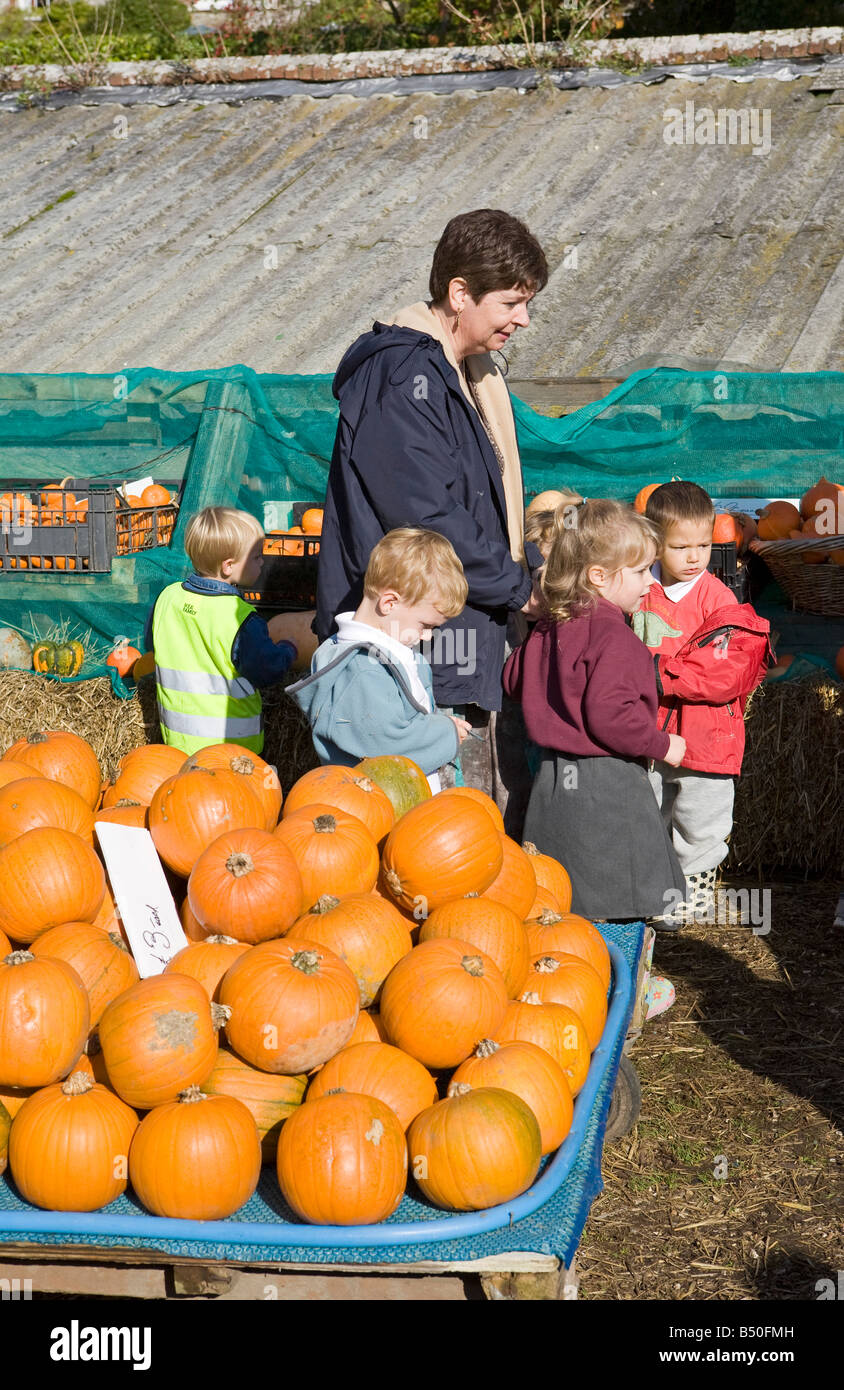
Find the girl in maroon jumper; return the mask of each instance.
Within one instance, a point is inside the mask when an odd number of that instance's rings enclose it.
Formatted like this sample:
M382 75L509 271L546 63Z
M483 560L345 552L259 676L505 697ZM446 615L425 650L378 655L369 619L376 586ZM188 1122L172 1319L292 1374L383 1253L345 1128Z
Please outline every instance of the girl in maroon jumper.
M533 784L523 836L567 866L573 885L572 910L594 920L636 919L660 914L686 883L651 790L646 769L651 758L679 766L685 750L684 739L658 729L657 692L652 657L626 621L654 581L649 570L656 556L658 539L653 523L617 502L596 499L579 508L576 525L559 528L540 580L548 615L506 662L503 679L506 692L521 701L528 734L542 750L542 760Z

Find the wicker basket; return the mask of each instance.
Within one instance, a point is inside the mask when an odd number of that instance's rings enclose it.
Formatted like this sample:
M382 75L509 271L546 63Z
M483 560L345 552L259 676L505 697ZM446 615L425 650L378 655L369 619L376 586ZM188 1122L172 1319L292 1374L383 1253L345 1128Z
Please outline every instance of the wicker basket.
M751 549L765 560L774 578L782 587L791 600L793 608L834 617L844 616L844 566L831 560L832 554L844 552L844 536L819 538L752 542ZM820 563L806 563L801 557L805 551L827 551L830 557Z

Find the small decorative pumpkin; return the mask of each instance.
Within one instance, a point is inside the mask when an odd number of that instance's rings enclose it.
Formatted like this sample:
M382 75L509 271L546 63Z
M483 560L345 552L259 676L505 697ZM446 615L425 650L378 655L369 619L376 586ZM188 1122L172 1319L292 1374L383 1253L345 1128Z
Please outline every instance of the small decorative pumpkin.
M411 942L406 923L396 908L376 895L370 893L351 895L342 899L327 895L320 898L309 911L295 923L285 935L286 941L302 940L327 946L347 964L355 977L360 993L360 1008L365 1009L378 998L384 981L397 962L411 951Z
M35 731L27 737L16 741L1 756L5 760L28 764L40 775L69 786L80 794L93 810L96 806L100 796L102 777L96 754L88 742L74 733L65 730Z
M432 1070L455 1067L469 1055L481 1037L495 1036L507 1010L507 992L504 978L494 961L468 942L454 939L435 939L420 944L396 964L382 987L380 1017L391 1042Z
M528 940L532 957L550 953L562 952L584 959L598 974L606 991L609 987L611 976L611 960L606 943L595 925L577 914L548 911L543 913L534 921L527 924Z
M383 756L365 758L352 769L355 775L368 777L385 792L392 803L396 821L408 810L431 797L430 785L423 770L412 760L402 755L381 755Z
M276 827L281 809L283 793L276 769L257 754L237 744L223 743L203 748L189 758L187 767L195 766L215 769L224 769L244 779L265 809L266 815L265 828L270 832Z
M333 1225L373 1224L386 1219L396 1210L402 1198L407 1174L407 1148L403 1128L390 1106L373 1096L341 1093L323 1096L300 1107L284 1124L278 1143L277 1174L283 1197L297 1216L309 1223Z
M34 670L63 677L71 677L78 674L84 662L85 654L82 644L78 641L69 641L58 643L43 641L36 644L32 650L32 665Z
M29 951L13 951L0 964L0 1085L21 1088L47 1086L65 1076L83 1051L89 1028L90 1011L87 993L76 971L63 960L37 958Z
M15 941L27 944L48 928L72 921L94 921L105 896L105 875L101 862L92 848L73 832L51 827L36 827L25 832L0 849L0 929Z
M192 868L188 882L187 901L197 921L206 931L220 934L251 944L281 936L299 917L303 903L302 879L293 853L277 836L263 829L233 829L215 838L199 856Z
M281 821L273 832L293 854L301 876L303 892L302 909L307 910L325 893L341 897L351 894L367 893L374 887L379 867L378 847L372 834L358 817L331 805L315 804L293 812Z
M484 892L482 897L510 907L522 922L530 910L536 895L537 882L531 859L514 840L502 833L500 837L503 854L502 866L497 876Z
M435 1079L421 1063L394 1046L376 1041L345 1047L334 1057L328 1060L311 1081L305 1102L309 1104L322 1096L336 1091L373 1096L384 1102L396 1115L405 1132L415 1116L438 1100Z
M64 961L76 971L88 994L90 1011L90 1028L97 1027L105 1009L112 1000L140 979L136 963L119 935L106 933L92 924L84 922L69 922L42 933L32 945L32 953L36 958L45 957Z
M207 1094L232 1096L242 1102L254 1117L261 1142L263 1164L275 1162L279 1136L284 1123L302 1103L308 1082L306 1074L285 1075L269 1073L253 1067L228 1048L221 1044L213 1070L200 1089Z
M428 912L449 901L473 892L481 893L492 884L503 864L502 838L485 810L467 798L438 798L421 803L405 813L391 831L383 848L381 881L395 901L401 906L412 911L421 903Z
M571 906L572 888L570 876L563 866L551 856L541 853L533 842L527 841L521 846L529 858L535 873L537 888L544 888L553 895L560 912L568 912Z
M254 947L233 964L220 984L220 1002L231 1011L226 1027L229 1043L240 1056L261 1070L289 1074L308 1072L338 1052L350 1038L359 1012L359 989L351 969L330 950L310 942L282 940L265 941Z
M438 1207L457 1211L480 1210L509 1201L530 1187L539 1169L542 1148L540 1126L532 1110L516 1093L495 1087L471 1089L438 1102L417 1116L408 1131L408 1150L411 1172L424 1195Z
M137 648L129 644L128 640L124 639L116 644L106 659L106 664L116 668L119 674L123 676L130 674L136 661L140 659L141 653Z
M538 1120L541 1134L542 1154L547 1154L558 1148L570 1130L573 1118L573 1101L568 1078L554 1058L535 1044L517 1040L501 1044L489 1039L482 1039L473 1055L461 1064L454 1074L448 1089L448 1095L461 1094L466 1089L490 1086L513 1092L529 1106Z
M502 1022L493 1039L500 1043L516 1040L531 1042L542 1048L556 1060L568 1078L573 1097L580 1093L588 1074L591 1053L585 1025L577 1013L566 1005L555 1003L543 1003L536 992L528 991L519 1000L510 1002Z
M301 521L302 530L305 535L314 535L321 534L323 523L323 519L324 513L322 508L309 508L304 511Z
M419 933L419 942L442 938L455 938L468 942L493 960L503 975L508 996L514 998L524 989L530 963L530 954L527 932L523 923L512 908L483 896L455 900L435 909L422 924Z
M95 1211L109 1204L125 1191L128 1178L128 1159L132 1138L138 1126L138 1116L120 1098L83 1071L75 1071L62 1083L49 1085L29 1097L20 1108L12 1127L9 1154L12 1175L24 1199L36 1206L55 1211Z
M113 1000L105 1009L99 1027L100 1044L110 1082L119 1096L135 1109L148 1109L173 1100L187 1086L201 1084L210 1074L217 1056L217 1028L222 1022L225 1012L210 1003L207 994L196 979L173 973L151 976L136 983Z
M527 991L536 993L544 1004L550 1002L567 1005L582 1019L589 1041L590 1051L594 1051L600 1040L607 1017L607 999L606 988L595 969L586 961L571 954L559 952L547 952L533 959L528 975Z
M261 1168L261 1146L255 1121L247 1106L232 1096L203 1094L195 1084L181 1090L178 1099L157 1105L143 1118L134 1135L129 1154L129 1172L132 1186L141 1203L156 1216L193 1220L219 1220L227 1218L245 1204L256 1190Z
M167 866L186 879L206 846L225 831L248 828L264 828L265 811L245 779L226 769L213 769L191 765L161 784L154 794L149 811L149 829L159 855Z
M366 826L379 846L392 827L395 817L392 805L387 795L375 782L347 767L327 764L303 774L288 792L282 815L284 819L294 811L316 804L332 806L357 816Z
M150 506L165 506L171 504L171 496L167 488L159 484L152 483L145 488L140 496L141 505L145 507Z

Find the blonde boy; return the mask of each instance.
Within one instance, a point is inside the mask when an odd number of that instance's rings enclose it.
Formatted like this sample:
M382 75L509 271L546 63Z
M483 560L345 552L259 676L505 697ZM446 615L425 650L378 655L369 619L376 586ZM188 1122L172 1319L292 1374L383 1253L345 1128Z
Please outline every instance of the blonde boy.
M148 643L155 651L157 691L162 740L191 754L212 743L231 742L260 753L264 741L261 697L257 687L272 684L282 678L298 654L291 641L272 642L265 620L240 596L239 589L256 583L261 568L264 539L263 527L251 514L231 508L209 507L192 517L186 532L185 549L195 569L188 579L165 588L156 602L148 626Z
M431 665L416 647L430 638L433 630L462 611L469 593L462 566L450 542L436 532L415 528L400 528L387 533L371 552L364 580L362 601L356 611L336 615L337 631L315 651L309 676L287 689L309 718L315 749L322 762L353 765L366 756L400 754L411 758L425 771L433 790L439 790L438 768L454 759L469 727L463 719L435 710Z

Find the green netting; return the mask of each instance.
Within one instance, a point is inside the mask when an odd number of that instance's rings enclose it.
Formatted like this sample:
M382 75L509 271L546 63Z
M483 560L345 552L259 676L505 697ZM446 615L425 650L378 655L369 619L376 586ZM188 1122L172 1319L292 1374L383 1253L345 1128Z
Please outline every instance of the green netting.
M181 541L188 518L206 504L236 505L252 512L269 528L288 526L293 501L319 501L324 494L337 417L330 376L259 375L243 365L220 370L178 373L138 367L115 375L0 375L0 489L15 481L110 480L119 483L148 476L181 487L179 519L170 546L114 559L110 575L0 571L0 624L37 636L57 621L90 635L90 654L82 676L104 674L103 656L118 635L140 645L148 612L162 588L189 571ZM676 475L695 480L714 495L760 497L798 494L824 474L839 478L844 454L844 374L701 373L659 368L635 373L608 396L562 419L545 418L514 398L527 494L565 483L587 496L633 497L644 484Z

